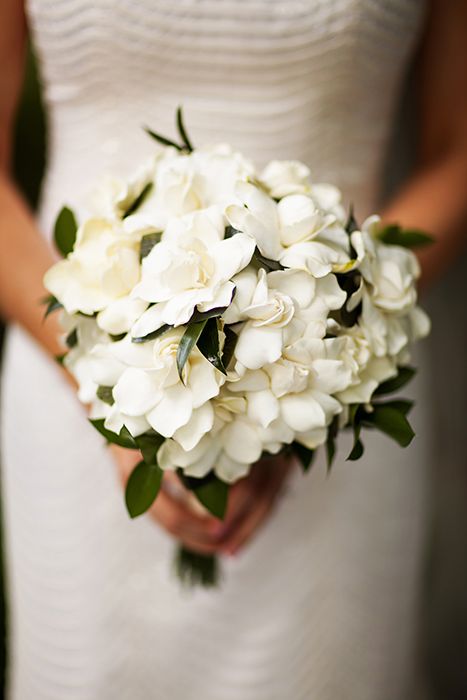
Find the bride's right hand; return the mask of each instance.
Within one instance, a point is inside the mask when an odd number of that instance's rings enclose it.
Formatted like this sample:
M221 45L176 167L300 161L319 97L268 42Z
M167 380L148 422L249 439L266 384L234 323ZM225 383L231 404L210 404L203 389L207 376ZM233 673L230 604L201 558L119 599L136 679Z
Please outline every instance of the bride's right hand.
M175 537L190 549L206 554L220 553L223 530L224 530L222 522L207 513L202 512L200 507L196 513L193 501L193 497L183 486L176 475L170 472L164 472L162 486L154 503L147 513L169 533ZM122 448L112 445L111 449L117 463L119 474L124 486L137 463L142 459L139 452Z

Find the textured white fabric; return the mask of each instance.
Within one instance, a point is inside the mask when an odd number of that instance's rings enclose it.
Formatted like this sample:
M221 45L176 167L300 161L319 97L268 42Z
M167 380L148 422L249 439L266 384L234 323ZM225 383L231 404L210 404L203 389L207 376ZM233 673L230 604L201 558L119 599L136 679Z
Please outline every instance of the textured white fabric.
M407 698L425 496L423 467L428 455L423 433L406 452L373 435L361 463L346 463L344 448L329 479L321 462L305 479L297 471L271 520L239 558L225 562L225 583L219 592L182 593L171 575L172 540L147 519L128 520L112 462L99 436L88 426L83 411L53 365L18 328L8 338L2 403L3 479L11 627L10 700L384 700ZM41 229L48 234L57 209L65 202L84 212L91 185L105 172L128 173L154 146L140 128L144 123L171 135L176 104L183 103L189 130L196 145L226 139L261 163L272 157L300 158L310 165L315 179L337 183L362 217L374 205L386 143L404 70L416 40L424 11L420 0L29 0L30 24L39 54L49 115L50 154L40 217Z

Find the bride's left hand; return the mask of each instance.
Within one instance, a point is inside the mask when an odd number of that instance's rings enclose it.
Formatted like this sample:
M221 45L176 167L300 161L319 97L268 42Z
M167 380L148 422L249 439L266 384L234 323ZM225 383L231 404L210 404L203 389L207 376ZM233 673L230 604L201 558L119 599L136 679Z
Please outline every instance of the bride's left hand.
M250 541L267 519L275 507L284 488L288 476L298 463L293 457L286 455L279 455L261 460L253 466L250 474L230 487L227 513L223 524L224 530L220 544L220 551L231 556L235 555Z

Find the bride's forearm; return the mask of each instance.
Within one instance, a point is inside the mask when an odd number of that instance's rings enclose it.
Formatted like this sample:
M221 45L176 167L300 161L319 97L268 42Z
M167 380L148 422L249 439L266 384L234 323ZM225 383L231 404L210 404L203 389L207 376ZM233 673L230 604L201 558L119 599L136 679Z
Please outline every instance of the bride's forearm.
M8 176L2 173L0 180L0 313L5 320L19 323L51 354L56 355L63 351L58 338L59 334L58 322L55 313L44 320L44 307L40 302L47 294L42 281L44 273L54 261L53 254L45 239L41 236L26 204Z
M418 169L384 210L384 221L389 222L397 222L406 227L422 229L432 234L435 240L433 244L419 251L419 257L422 267L422 284L425 288L442 275L460 252L467 241L467 199L465 185L467 181L467 150L459 149L428 166Z

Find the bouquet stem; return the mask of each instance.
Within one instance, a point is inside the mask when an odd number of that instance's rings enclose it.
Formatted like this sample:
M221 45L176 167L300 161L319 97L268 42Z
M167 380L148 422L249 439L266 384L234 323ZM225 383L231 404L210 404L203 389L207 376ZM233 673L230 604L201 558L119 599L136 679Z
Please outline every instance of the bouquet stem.
M175 560L175 571L182 584L188 588L194 588L198 586L205 588L215 587L219 584L220 578L220 568L218 558L213 555L206 555L195 552L181 545L177 549Z

